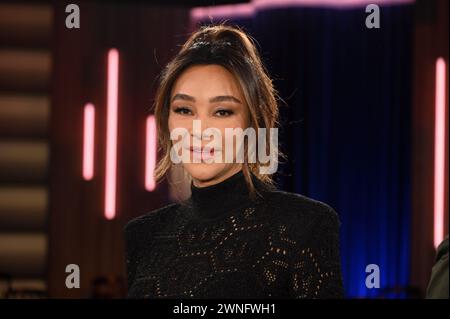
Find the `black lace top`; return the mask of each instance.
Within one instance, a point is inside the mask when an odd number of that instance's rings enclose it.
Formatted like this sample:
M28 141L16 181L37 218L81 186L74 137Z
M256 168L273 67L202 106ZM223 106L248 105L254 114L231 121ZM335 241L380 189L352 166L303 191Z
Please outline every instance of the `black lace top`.
M338 298L343 296L338 238L339 220L334 210L325 204L297 194L269 189L255 179L256 188L261 195L251 201L242 171L220 183L212 186L198 188L191 184L192 196L186 201L169 205L132 220L125 228L128 281L128 297L133 298Z

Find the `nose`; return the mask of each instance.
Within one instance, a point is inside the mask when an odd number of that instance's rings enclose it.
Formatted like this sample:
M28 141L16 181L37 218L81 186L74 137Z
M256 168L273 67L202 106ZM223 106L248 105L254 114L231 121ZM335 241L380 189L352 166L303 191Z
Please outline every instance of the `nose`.
M203 137L203 133L208 127L209 129L209 123L207 115L205 115L199 114L201 115L196 115L194 119L193 120L190 130L190 134L193 139L201 141L206 137L204 135Z

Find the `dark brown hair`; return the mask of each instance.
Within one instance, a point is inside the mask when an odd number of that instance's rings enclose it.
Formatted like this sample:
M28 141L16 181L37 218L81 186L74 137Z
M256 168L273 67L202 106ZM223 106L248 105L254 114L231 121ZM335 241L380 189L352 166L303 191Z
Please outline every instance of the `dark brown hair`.
M277 93L269 76L261 60L253 39L238 27L221 24L220 25L204 26L192 34L175 57L166 67L161 74L158 88L155 99L154 109L159 140L159 147L163 155L156 167L155 176L157 180L162 179L171 167L170 150L172 143L168 126L168 122L171 93L174 83L184 70L193 65L208 65L213 64L222 66L234 75L242 92L249 111L250 126L258 133L258 128L275 128L278 124L278 114ZM272 175L259 173L260 162L248 163L247 158L247 145L244 159L243 172L251 194L254 195L255 188L251 177L252 173L260 181L267 186L273 186ZM270 135L266 134L266 150L270 149Z

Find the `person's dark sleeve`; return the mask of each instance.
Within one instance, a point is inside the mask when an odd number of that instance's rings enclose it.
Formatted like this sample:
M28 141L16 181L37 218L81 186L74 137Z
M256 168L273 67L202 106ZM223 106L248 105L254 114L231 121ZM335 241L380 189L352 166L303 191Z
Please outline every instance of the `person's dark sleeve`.
M426 299L448 299L449 297L449 240L448 236L439 246L437 252L436 258L436 262L432 269L431 278L427 290Z
M308 240L300 239L296 246L290 265L290 295L294 298L343 298L344 294L341 271L340 253L339 246L339 231L340 223L337 214L330 208L329 213L322 215L311 229Z

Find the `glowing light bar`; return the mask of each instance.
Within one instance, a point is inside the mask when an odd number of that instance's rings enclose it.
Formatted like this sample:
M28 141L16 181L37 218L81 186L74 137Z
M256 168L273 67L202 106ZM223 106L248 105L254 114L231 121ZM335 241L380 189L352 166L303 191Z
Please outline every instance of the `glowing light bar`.
M248 3L223 5L204 7L197 7L190 10L191 20L197 21L218 17L244 17L254 15L255 11L273 8L294 7L325 7L339 9L362 7L375 3L380 6L387 5L393 5L410 4L415 2L415 0L379 0L375 1L371 0L253 0Z
M156 162L156 156L157 150L156 145L157 145L155 117L151 115L147 117L146 126L146 148L145 171L145 189L148 191L153 191L156 187L154 175L154 171Z
M435 137L434 160L434 246L437 247L442 242L444 235L444 215L445 169L445 148L446 144L445 137L446 127L445 129L446 113L445 97L446 91L446 65L443 58L438 58L436 62L436 76L435 99Z
M94 146L95 124L95 109L93 104L89 103L84 106L84 117L83 140L83 167L82 165L83 178L86 180L92 180L94 173Z
M116 201L117 157L117 137L118 115L118 92L119 70L119 53L117 49L110 49L108 53L107 80L107 118L106 147L106 161L105 184L105 209L104 214L105 218L110 220L114 218L116 214Z

